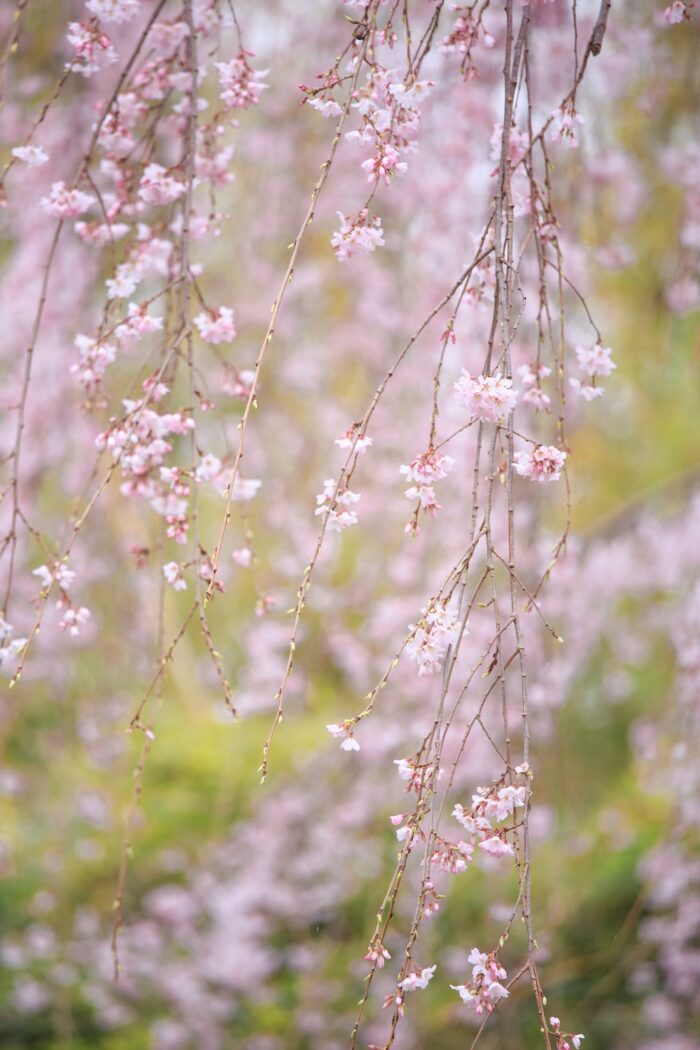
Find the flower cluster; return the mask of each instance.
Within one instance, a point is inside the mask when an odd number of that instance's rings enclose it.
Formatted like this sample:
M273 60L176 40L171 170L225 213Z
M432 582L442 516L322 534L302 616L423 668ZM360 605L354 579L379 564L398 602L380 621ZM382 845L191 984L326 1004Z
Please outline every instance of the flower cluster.
M140 11L140 0L86 0L86 7L93 15L105 22L112 22L119 24L130 21Z
M498 962L496 953L487 954L480 952L477 948L473 948L469 954L467 961L472 967L472 976L470 984L450 985L453 990L457 991L462 1001L473 1009L477 1015L492 1012L497 1003L503 999L508 998L509 992L502 982L507 979L507 972Z
M555 111L552 115L556 121L556 125L550 133L550 141L564 143L571 149L576 149L580 146L577 137L577 125L585 124L585 118L576 111L573 101L569 101L561 108Z
M147 392L147 397L134 401L124 400L125 415L121 420L113 419L108 429L96 438L96 448L109 451L114 462L120 464L123 480L120 487L122 494L147 501L168 522L167 535L180 543L185 543L188 529L188 503L189 487L185 476L177 467L169 468L165 466L165 457L174 449L169 437L189 434L195 427L194 419L183 412L159 413L149 406L149 399L155 401L162 399L169 390L164 384L155 384Z
M377 968L382 969L387 961L391 959L391 955L379 938L375 938L370 945L364 959L377 966Z
M356 423L340 438L335 439L335 444L340 448L344 450L354 449L355 453L359 455L364 454L373 442L372 438L364 434L358 436L357 432L359 428Z
M400 1017L404 1015L404 992L426 989L436 971L436 964L434 966L410 971L406 977L398 983L396 991L385 996L383 1003L384 1008L395 1007Z
M42 167L49 159L48 154L40 147L28 145L12 148L12 156L25 163L30 167Z
M430 858L431 864L435 864L440 870L449 874L458 874L465 871L472 859L474 848L472 844L464 841L456 843L449 842L441 837L436 835L436 845ZM430 910L435 910L440 906L436 904Z
M142 201L149 204L158 205L167 205L172 203L186 192L186 186L184 182L173 176L161 165L157 163L151 163L146 168L141 179L138 194Z
M38 577L43 591L46 595L54 583L58 586L59 596L56 602L56 607L62 615L59 625L61 630L67 630L70 635L76 637L80 634L80 628L86 624L92 613L85 607L76 605L69 596L68 592L75 580L76 574L63 562L57 562L50 568L44 563L33 571L33 575Z
M436 964L431 967L427 967L420 970L411 972L399 983L398 987L403 991L423 990L427 988L436 970Z
M417 625L410 624L409 629L413 634L406 648L407 654L417 663L419 676L437 673L441 668L448 649L457 638L462 628L456 603L437 602L431 607L422 609L422 615Z
M433 82L413 80L405 83L386 70L376 66L369 74L366 82L356 93L351 106L362 119L359 128L346 133L346 139L361 145L372 145L373 155L363 162L361 166L368 176L368 182L375 184L381 181L388 186L393 177L403 175L407 169L407 162L403 158L417 149L416 134L420 120L419 105L426 99Z
M80 382L85 388L86 393L92 400L102 385L107 367L115 361L117 352L116 347L112 344L104 341L100 341L82 334L78 334L75 339L75 345L79 352L80 358L78 363L71 366L71 372L77 375Z
M439 780L442 775L442 769L435 769L434 763L422 761L417 757L394 760L399 777L406 783L406 792L414 791L419 796L424 788L431 783L434 776ZM392 823L396 823L395 818L392 818ZM397 833L397 837L401 838Z
M604 348L598 343L589 348L578 346L575 349L579 367L584 377L583 381L573 377L569 381L572 388L588 402L602 395L604 391L602 387L596 385L596 380L600 377L609 377L616 366L611 357L612 352L610 348Z
M516 809L524 807L527 801L527 789L525 785L515 786L510 784L494 787L489 790L480 788L472 795L472 806L467 810L460 804L455 805L452 814L471 836L472 849L475 842L484 853L495 857L510 856L514 854L513 845L507 840L505 829L494 829L494 823L501 823L511 817Z
M522 398L523 402L531 405L538 411L551 412L551 398L542 390L541 381L551 375L552 369L544 365L533 368L527 364L518 368L518 375L524 390Z
M385 245L381 221L377 216L369 220L367 209L362 209L353 217L347 217L341 212L337 213L340 220L340 229L334 233L331 242L337 257L341 261L345 261L355 254L364 255L374 252L376 248Z
M567 453L553 446L537 445L530 451L519 451L514 454L514 468L519 475L540 482L555 481L559 479L567 457Z
M353 736L353 722L344 722L340 724L327 724L326 729L335 739L341 739L341 749L347 751L360 751L360 746Z
M67 38L74 50L73 58L66 68L79 73L85 77L89 77L103 70L117 61L117 55L110 38L101 28L98 23L90 22L69 23Z
M434 514L441 509L441 504L437 503L433 486L435 482L444 479L454 465L454 461L449 455L439 454L433 449L429 449L426 453L419 455L408 465L401 465L400 472L411 485L405 492L405 496L412 500L417 499L422 510Z
M450 33L442 39L441 51L446 54L457 54L460 58L462 74L467 81L477 78L478 73L471 54L480 40L485 48L492 49L495 44L495 39L484 27L482 23L483 7L479 12L475 11L473 6L453 5L453 9L456 13L457 17Z
M95 202L95 197L74 187L72 188L67 187L64 181L57 181L52 184L50 196L41 198L40 204L46 213L56 218L63 219L77 217L89 209Z
M203 312L194 318L194 323L202 338L208 343L215 344L232 341L236 336L236 330L234 320L233 310L226 307L220 307L217 311L208 313Z
M484 421L496 421L513 410L517 401L517 393L512 389L513 381L500 373L474 378L464 369L462 375L455 385L455 396L457 401L466 407L470 414Z
M324 483L324 491L316 497L317 502L316 515L324 515L326 519L326 528L331 531L342 531L346 528L357 523L358 519L356 513L348 508L357 503L361 498L360 494L355 493L348 489L339 491L336 482L332 479L327 479Z
M586 1037L581 1033L576 1034L561 1032L560 1019L555 1016L550 1016L549 1022L553 1029L557 1040L556 1046L556 1050L580 1050L583 1041Z
M666 7L663 13L663 20L668 25L680 24L684 21L690 21L692 8L695 6L694 0L675 0L670 5Z
M14 638L14 628L0 614L0 670L5 669L22 653L27 643L27 638Z
M241 50L237 57L227 62L217 62L216 67L218 71L220 80L220 99L227 108L234 109L245 109L258 104L260 100L261 92L269 86L262 81L267 71L254 71L247 59L253 56L252 52Z

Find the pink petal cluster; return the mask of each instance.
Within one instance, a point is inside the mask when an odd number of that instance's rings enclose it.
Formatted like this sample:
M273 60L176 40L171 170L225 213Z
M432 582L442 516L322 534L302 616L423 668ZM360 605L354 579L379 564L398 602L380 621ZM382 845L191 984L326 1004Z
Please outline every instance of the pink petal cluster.
M360 746L353 736L353 730L352 723L345 722L340 724L327 724L326 729L333 737L342 741L340 746L343 751L360 751Z
M130 21L140 10L140 0L86 0L86 7L94 16L107 23L112 22L119 24Z
M397 986L403 991L425 990L431 981L436 969L436 964L431 967L427 967L420 970L412 972L403 980Z
M141 179L139 190L139 196L144 202L156 205L166 205L173 202L185 193L186 188L183 182L168 174L168 170L158 163L151 163L146 168Z
M220 98L224 105L230 108L244 109L259 103L261 92L269 86L262 81L268 71L254 71L247 60L252 53L241 51L237 57L228 62L219 62L215 63L220 79Z
M523 402L531 405L538 411L551 412L551 398L541 389L541 380L551 375L552 369L543 365L533 368L527 364L518 368L518 375L521 383L524 388Z
M454 465L454 460L449 456L437 453L433 448L418 456L408 465L402 465L399 469L408 482L414 482L405 492L405 496L410 499L418 499L421 509L433 514L442 508L437 502L433 486L434 482L445 478Z
M477 948L473 948L468 957L468 962L472 967L472 976L470 984L454 985L449 986L458 993L462 1001L473 1009L477 1015L491 1012L496 1004L510 995L507 989L501 982L507 980L507 971L498 963L495 953L487 954L480 952Z
M40 147L28 145L13 148L11 152L14 157L32 167L39 167L44 165L49 159L48 154Z
M54 217L62 219L73 218L79 216L90 208L95 202L95 197L76 188L68 188L63 180L52 183L51 192L47 197L41 198L40 204L46 213Z
M234 321L234 311L230 308L223 306L212 312L203 312L194 318L194 323L201 337L208 343L215 344L232 341L236 336L236 329Z
M567 453L558 449L554 446L538 445L531 451L526 452L520 451L515 453L514 462L514 468L519 475L540 482L558 481L567 457Z
M347 218L341 211L337 213L340 220L340 229L334 233L331 242L339 261L345 261L355 254L364 255L374 252L376 248L385 245L381 221L377 216L370 222L367 210L363 209L354 217Z
M349 490L338 491L336 482L332 479L327 479L324 483L324 491L316 497L317 503L315 514L326 516L326 528L330 531L341 531L348 527L357 523L358 519L356 513L348 508L357 503L361 499L360 495Z
M513 381L499 373L486 376L480 375L474 379L467 370L463 370L462 375L455 385L455 396L457 401L466 407L471 414L484 421L495 421L512 411L517 401L517 393L512 389Z
M438 602L431 608L422 610L422 616L417 625L410 624L409 629L413 632L412 637L406 647L406 653L417 663L419 676L437 673L441 668L449 646L457 639L462 626L456 606L452 603L447 604Z
M88 78L108 67L117 61L117 55L107 34L94 24L73 22L69 24L67 37L75 52L73 60L66 66Z

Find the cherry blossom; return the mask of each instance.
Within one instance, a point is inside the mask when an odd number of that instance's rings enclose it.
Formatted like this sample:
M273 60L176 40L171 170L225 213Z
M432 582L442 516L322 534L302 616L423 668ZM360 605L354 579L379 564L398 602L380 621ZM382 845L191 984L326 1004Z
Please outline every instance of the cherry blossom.
M512 856L514 852L513 846L499 835L494 835L489 838L481 840L478 847L491 856L497 857Z
M86 6L89 11L104 22L114 22L118 24L130 21L140 10L140 0L86 0Z
M194 318L194 323L203 339L212 344L217 344L233 340L236 336L236 330L234 322L234 314L232 308L221 306L216 311L209 313L202 312Z
M498 1002L508 997L509 993L507 989L501 982L507 979L507 972L498 962L495 953L488 955L475 948L469 953L467 962L472 966L472 979L469 984L455 985L449 986L458 993L463 1003L471 1007L479 1015L485 1011L489 1014Z
M41 198L40 205L49 215L62 219L77 217L89 209L95 202L95 197L76 188L70 188L62 181L52 183L50 196Z
M347 489L338 492L336 482L332 479L327 479L324 483L324 491L316 497L317 507L314 514L326 516L326 529L340 532L346 528L357 523L358 519L356 513L348 508L359 501L362 496Z
M407 991L422 990L426 989L432 978L437 968L434 964L432 967L426 967L419 971L412 971L406 978L399 982L398 986L403 992Z
M74 60L66 66L86 77L94 75L117 61L117 56L109 36L94 24L73 22L69 24L67 37L75 52Z
M244 109L259 103L261 92L268 87L263 81L267 71L253 71L246 58L253 56L250 52L241 51L238 57L228 62L219 62L215 63L220 79L221 90L220 95L221 100L227 107Z
M520 451L515 453L514 462L514 468L519 475L541 482L555 481L559 479L568 454L552 446L537 445L531 452Z
M570 149L577 149L579 145L577 137L577 125L585 124L585 118L577 112L572 103L567 103L564 107L554 112L553 116L556 121L556 126L551 130L550 137L551 141L565 143Z
M14 638L14 627L10 624L0 615L0 669L10 670L15 660L23 651L27 643L27 638Z
M518 374L521 384L525 388L522 398L523 402L531 405L538 411L551 412L551 398L542 390L541 381L551 375L552 371L549 367L542 365L534 369L527 365L523 365L518 370Z
M437 673L441 668L449 646L456 640L462 628L459 613L454 603L436 603L435 607L422 609L422 616L417 625L408 625L413 637L406 647L407 654L418 664L418 675L422 676Z
M150 163L146 168L141 179L139 190L139 197L145 202L157 205L170 204L187 191L185 184L168 173L164 167L156 163Z
M443 454L437 454L433 448L417 457L408 465L402 465L399 469L407 481L415 483L404 492L406 497L413 500L417 499L422 510L435 514L442 507L437 502L433 486L434 482L444 479L453 467L454 461L450 456Z
M679 24L685 21L690 21L691 17L691 9L695 4L686 0L673 0L675 1L666 7L663 13L663 19L666 24L671 25Z
M339 439L335 439L335 443L340 448L344 450L354 449L357 454L364 454L373 443L373 439L366 435L357 436L357 427L354 427L349 430Z
M608 377L616 367L611 357L612 352L610 348L603 348L599 343L590 348L578 346L574 349L578 359L579 366L585 374L591 377L599 376Z
M319 112L326 119L340 116L342 112L340 105L331 98L310 98L307 103Z
M67 630L71 636L76 637L80 635L80 630L88 621L91 615L90 611L84 607L69 606L63 614L59 624L60 630ZM59 607L62 603L57 603Z
M12 149L12 156L25 163L30 167L39 167L48 162L49 158L48 154L40 147L29 145L25 146L16 147Z
M365 255L374 252L376 248L385 245L380 218L376 217L369 221L367 209L363 209L354 217L347 217L341 212L337 213L340 220L340 228L332 237L331 244L335 251L337 258L341 261L345 261L355 254Z
M182 573L182 567L176 562L172 561L167 563L163 567L163 574L170 585L177 591L182 591L186 589L187 585Z
M512 380L499 373L485 377L481 375L476 378L471 377L468 371L463 370L462 375L455 385L455 396L458 402L466 407L470 413L483 420L496 421L514 408L517 400L517 394L512 388Z
M373 963L381 970L387 961L391 959L391 955L380 940L375 940L370 946L364 959Z
M328 724L326 727L327 731L335 738L341 739L341 749L347 751L360 751L360 744L354 738L351 724L346 723L340 724Z

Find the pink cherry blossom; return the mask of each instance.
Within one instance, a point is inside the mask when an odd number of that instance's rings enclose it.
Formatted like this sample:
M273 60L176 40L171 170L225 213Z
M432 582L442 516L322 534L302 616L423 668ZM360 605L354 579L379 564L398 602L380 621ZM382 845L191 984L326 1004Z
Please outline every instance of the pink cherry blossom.
M363 209L354 218L345 216L341 211L337 213L340 220L340 229L333 235L331 242L337 257L341 261L345 261L355 254L364 255L374 252L376 248L385 244L380 218L375 217L369 222L367 210Z
M555 481L559 479L568 454L552 446L537 445L532 451L526 452L519 451L515 453L514 462L514 468L519 475L530 478L539 482Z
M599 343L588 349L577 345L575 349L578 360L579 366L585 374L591 377L598 376L609 377L616 366L611 357L612 352L610 348L603 348Z
M504 839L497 835L495 835L479 842L479 846L483 851L491 856L497 857L510 856L514 855L514 850L511 844Z
M251 565L253 557L253 553L249 547L235 549L232 553L232 558L240 567L247 568Z
M316 497L317 507L314 514L326 516L326 528L332 531L341 531L348 527L357 523L358 519L356 513L348 508L359 501L362 496L347 489L338 492L336 483L333 479L329 479L324 482L324 491Z
M212 313L202 312L194 318L194 323L202 338L207 342L214 344L232 341L236 336L236 330L234 320L234 311L230 308L222 306Z
M114 22L118 24L130 21L140 10L140 0L86 0L86 7L95 16L105 22Z
M482 420L495 421L512 411L517 401L517 394L512 388L512 380L498 373L484 377L483 374L474 379L467 371L463 370L462 375L455 385L455 396L457 401L465 406L471 414Z
M403 980L397 986L403 991L407 991L422 990L426 989L432 978L437 968L434 964L432 967L426 967L419 971L413 971Z
M167 563L163 567L163 573L168 583L177 591L182 591L186 589L187 585L182 573L182 567L176 562L172 561Z
M327 724L326 729L333 737L341 739L341 749L347 751L360 751L360 746L354 737L352 726L348 723L340 724Z
M69 24L67 37L75 52L74 58L67 68L71 68L85 77L89 77L103 70L117 61L117 56L109 36L94 24L73 22Z
M144 202L157 205L170 204L185 193L186 188L184 183L171 175L162 165L155 163L150 163L146 168L141 179L139 190L139 196Z
M52 184L50 196L41 198L40 204L46 213L60 219L77 217L89 209L95 202L95 197L74 187L69 189L63 181L59 181Z
M254 71L246 59L252 55L248 52L241 51L238 57L228 62L219 62L215 63L220 79L220 98L226 107L244 109L259 103L261 92L269 86L262 81L268 71Z
M25 163L30 167L39 167L44 165L49 159L48 154L40 147L29 145L25 146L16 147L12 149L12 156Z

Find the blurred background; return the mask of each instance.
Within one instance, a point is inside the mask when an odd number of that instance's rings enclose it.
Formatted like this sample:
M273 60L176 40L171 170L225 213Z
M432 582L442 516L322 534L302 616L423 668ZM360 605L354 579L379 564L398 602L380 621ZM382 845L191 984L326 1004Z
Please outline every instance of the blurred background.
M501 103L498 48L481 54L478 79L465 84L456 57L436 47L424 71L436 84L423 110L418 151L405 177L377 201L387 245L366 259L338 263L329 245L338 218L360 207L366 190L357 147L345 142L304 247L262 379L244 475L264 481L256 498L238 506L210 623L241 717L233 722L199 630L187 630L148 710L154 740L124 732L153 674L162 638L177 634L189 597L166 588L159 565L174 555L153 512L108 486L77 544L81 597L93 616L78 640L66 639L51 609L20 683L2 691L0 781L0 1046L13 1048L267 1050L346 1047L366 969L363 959L397 849L388 815L403 808L393 760L412 753L431 716L432 685L402 659L373 716L358 729L359 754L341 753L324 726L358 712L461 545L456 537L469 509L468 445L456 443L457 481L415 540L403 533L410 513L398 467L425 449L444 313L426 328L376 413L374 445L352 486L362 492L361 524L324 546L309 599L285 719L274 741L269 779L261 787L258 769L290 638L288 614L318 533L314 496L343 463L335 442L359 417L401 347L456 279L480 234L491 189L489 142ZM602 399L570 403L572 535L543 595L543 609L566 641L562 647L531 624L534 912L547 1005L592 1047L618 1050L699 1049L700 895L698 732L700 669L700 397L698 384L700 241L697 26L665 24L657 4L615 4L603 50L576 100L584 119L577 151L552 146L562 243L572 284L583 292L618 366ZM347 39L347 7L277 1L235 5L247 46L270 87L234 130L233 182L218 193L222 232L197 255L208 299L235 307L238 334L228 363L199 354L215 410L200 423L208 448L225 459L242 407L229 373L252 368L278 282L333 130L297 90L329 66ZM77 331L90 331L108 262L75 238L64 242L54 275L30 399L25 484L42 535L63 537L95 470L94 439L109 415L80 413L81 394L70 371ZM437 963L441 980L412 998L395 1045L420 1050L470 1046L475 1024L448 985L463 981L468 950L495 942L516 895L514 876L484 865L452 880L442 910L420 934L423 965ZM31 320L49 233L35 206L55 172L8 177L0 256L3 381L11 384ZM1 142L8 156L62 74L67 22L82 15L80 3L29 1L16 52L5 71ZM536 10L531 60L541 83L541 116L549 115L569 83L570 9L557 0ZM91 106L108 91L75 77L41 129L41 144L72 166L89 131ZM546 567L567 511L546 487L522 511L524 573ZM541 1043L529 988L522 981L482 1034L481 1047L526 1050ZM449 393L461 367L479 369L485 316L476 308L459 315L442 387ZM26 537L15 633L27 634L36 587L30 571L45 558ZM465 797L492 774L488 748L475 742L455 788ZM389 965L376 979L362 1045L386 1038L380 999L393 988ZM110 942L124 861L121 982L113 983ZM215 536L223 504L213 491L200 502L201 531ZM114 365L114 391L125 397L139 363L127 357ZM414 901L399 899L397 939L388 948L400 956ZM586 322L573 294L566 339L575 343ZM446 394L439 420L446 434L459 425L459 409ZM229 549L253 548L253 566L237 566ZM579 4L582 40L598 7ZM516 933L503 964L515 969L521 944ZM500 40L501 4L485 20ZM10 34L13 4L0 11L2 34ZM513 353L529 360L525 325ZM443 37L457 15L445 10Z

